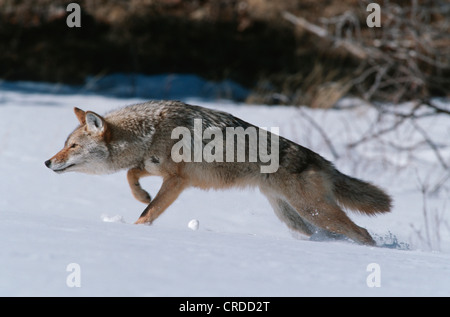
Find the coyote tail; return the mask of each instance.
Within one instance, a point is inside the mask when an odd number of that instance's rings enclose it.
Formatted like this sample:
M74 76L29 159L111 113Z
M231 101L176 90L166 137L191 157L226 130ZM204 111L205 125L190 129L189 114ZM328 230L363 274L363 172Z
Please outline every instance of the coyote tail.
M392 198L381 189L374 185L369 183L346 175L336 171L337 172L334 176L334 193L340 205L346 208L369 215L374 215L378 213L384 213L390 211L392 204Z

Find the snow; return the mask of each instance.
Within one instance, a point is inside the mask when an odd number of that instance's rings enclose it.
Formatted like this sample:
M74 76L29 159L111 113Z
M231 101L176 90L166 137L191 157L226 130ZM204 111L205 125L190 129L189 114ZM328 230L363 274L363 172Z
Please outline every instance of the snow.
M194 231L198 230L199 226L199 221L196 219L192 219L188 224L188 228L189 228Z
M436 159L435 153L411 125L404 123L399 130L381 135L380 140L351 148L346 146L363 138L377 119L377 112L353 99L342 100L341 108L326 111L303 108L236 104L229 101L184 98L190 103L227 111L245 120L264 127L279 127L280 134L317 152L333 162L343 172L372 182L386 189L394 197L394 208L390 214L373 217L349 214L357 224L368 229L378 243L378 247L361 246L349 241L311 241L293 234L278 220L265 198L256 190L203 191L189 188L150 226L133 224L145 207L133 198L127 183L125 171L110 175L96 176L71 173L58 175L45 168L44 162L57 152L77 123L72 110L74 106L101 113L143 100L136 97L121 97L47 84L2 82L0 88L0 296L450 296L450 238L447 187L425 197L420 193L424 185L432 186L447 176ZM448 115L426 117L415 122L437 141L442 156L450 165L450 128ZM154 196L161 185L161 179L149 177L140 182ZM311 124L311 118L324 129L339 157L335 159L322 134ZM376 126L379 131L389 127L395 119L387 117ZM417 145L414 151L399 151L394 145ZM188 225L192 219L202 223L193 231ZM449 102L439 101L442 106L450 107Z

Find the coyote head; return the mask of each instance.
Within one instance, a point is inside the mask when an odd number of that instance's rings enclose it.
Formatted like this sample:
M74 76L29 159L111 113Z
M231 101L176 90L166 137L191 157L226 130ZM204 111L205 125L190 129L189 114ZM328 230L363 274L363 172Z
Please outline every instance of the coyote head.
M103 174L108 172L108 162L109 153L107 145L110 134L107 124L104 118L97 114L91 111L84 111L78 108L74 108L74 112L80 123L80 125L70 134L65 143L64 148L51 158L44 162L46 166L55 172L60 173L74 171L92 174Z

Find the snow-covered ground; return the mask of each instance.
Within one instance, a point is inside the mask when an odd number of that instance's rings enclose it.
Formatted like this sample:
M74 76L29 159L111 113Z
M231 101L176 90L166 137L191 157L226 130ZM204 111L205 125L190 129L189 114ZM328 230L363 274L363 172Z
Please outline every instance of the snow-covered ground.
M346 99L341 104L342 110L318 110L236 104L225 101L210 102L186 98L186 102L227 111L245 120L264 127L279 127L280 134L317 152L332 161L343 172L372 182L386 189L394 197L394 207L391 214L372 217L349 214L356 223L368 229L378 242L378 247L361 246L348 241L313 241L293 235L277 218L265 198L256 190L203 191L189 188L152 226L133 225L145 206L132 198L124 172L105 176L95 176L71 173L59 175L47 169L43 164L62 147L67 135L76 127L77 121L72 110L74 106L100 113L122 106L138 102L143 99L113 97L40 84L2 82L0 88L0 296L310 296L450 296L450 228L448 180L439 191L431 192L433 187L448 176L437 159L436 152L414 126L407 123L373 141L351 148L346 146L363 138L377 120L377 112L371 108L358 105L361 101ZM440 114L415 121L436 143L442 159L450 166L450 118ZM155 195L161 183L161 179L149 177L142 180L143 187ZM396 121L394 117L385 116L374 128L377 132L390 127ZM199 221L198 230L191 230L187 225L193 218ZM325 133L338 157L334 157L323 133ZM404 105L396 109L407 111L411 105ZM427 186L426 196L420 191ZM312 122L322 126L321 132ZM415 149L399 151L399 147Z

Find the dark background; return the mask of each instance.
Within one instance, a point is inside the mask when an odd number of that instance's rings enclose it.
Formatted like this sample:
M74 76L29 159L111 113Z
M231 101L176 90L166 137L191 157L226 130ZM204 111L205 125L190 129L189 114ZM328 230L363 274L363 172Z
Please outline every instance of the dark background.
M433 96L448 96L450 89L450 44L448 25L450 18L450 4L446 1L381 1L382 27L375 30L366 26L368 1L350 0L241 0L209 0L187 1L178 0L76 1L81 7L81 28L69 28L66 23L68 1L58 0L16 1L0 0L0 78L7 80L30 80L82 85L87 76L103 76L115 73L139 73L143 74L182 73L196 74L210 80L232 79L250 90L249 102L304 104L316 107L330 107L341 96L351 94L369 100L400 101ZM328 30L330 37L322 38L286 20L282 12L290 12ZM383 53L382 57L357 58L338 45L342 39L363 46L368 52L377 43L377 50Z

